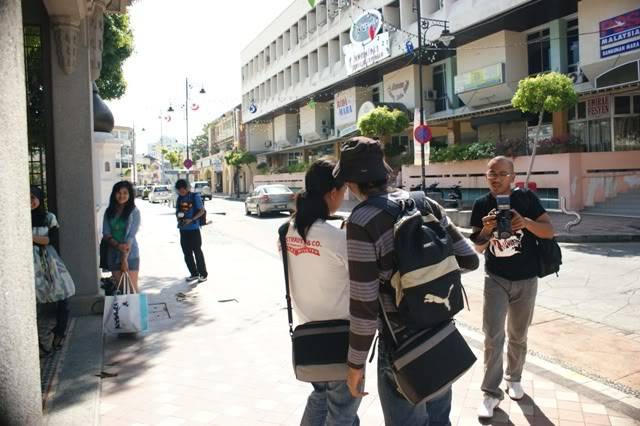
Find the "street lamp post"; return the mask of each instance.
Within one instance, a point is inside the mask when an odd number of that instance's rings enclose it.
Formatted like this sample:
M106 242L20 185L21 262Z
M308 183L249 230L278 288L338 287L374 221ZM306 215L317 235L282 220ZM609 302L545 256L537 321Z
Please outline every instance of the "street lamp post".
M454 38L450 33L448 29L448 21L444 20L439 20L427 18L422 18L421 13L421 0L417 0L418 43L418 56L419 78L419 89L420 99L419 103L420 121L420 127L424 126L424 104L423 81L423 37L426 37L426 33L429 28L433 26L443 28L442 33L438 39L447 47ZM425 161L425 144L421 142L421 185L423 192L426 188L425 179L425 174L426 170Z
M190 160L189 149L189 111L190 107L189 102L189 90L191 87L187 77L185 77L185 102L184 107L185 111L186 133L185 131L186 137L186 160ZM201 88L199 92L201 94L205 94L206 92L204 88ZM170 106L167 112L174 112L173 108ZM187 171L187 181L189 174Z

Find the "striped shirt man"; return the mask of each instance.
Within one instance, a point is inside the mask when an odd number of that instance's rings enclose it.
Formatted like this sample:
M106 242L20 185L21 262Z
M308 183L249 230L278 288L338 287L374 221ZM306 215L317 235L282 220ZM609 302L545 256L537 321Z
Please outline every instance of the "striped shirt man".
M350 312L351 318L348 361L349 366L356 369L363 368L376 331L381 328L378 313L378 295L393 327L401 325L394 299L394 292L389 283L393 270L393 237L394 219L391 215L376 207L366 204L354 211L347 223L347 247L350 283ZM472 270L478 268L478 258L472 247L448 219L443 208L440 206L440 222L451 237L453 242L454 254L462 270ZM379 194L393 200L407 199L409 195L406 191L396 190L390 193Z

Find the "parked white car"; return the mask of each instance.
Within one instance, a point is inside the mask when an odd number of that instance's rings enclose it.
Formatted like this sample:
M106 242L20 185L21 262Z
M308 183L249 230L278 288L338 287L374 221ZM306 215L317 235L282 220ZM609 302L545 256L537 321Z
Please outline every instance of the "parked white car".
M194 193L198 193L200 194L203 201L207 199L211 200L212 198L212 190L210 185L209 182L205 181L195 181L197 182L193 182L193 187L192 185L193 191Z
M171 197L171 191L167 185L154 185L149 193L148 199L151 203L155 203L164 202L168 201Z

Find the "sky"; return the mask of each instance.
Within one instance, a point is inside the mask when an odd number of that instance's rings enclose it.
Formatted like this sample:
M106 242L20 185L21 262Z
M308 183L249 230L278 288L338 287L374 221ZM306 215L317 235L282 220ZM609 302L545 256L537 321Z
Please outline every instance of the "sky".
M186 131L183 106L185 102L185 77L191 85L189 104L196 103L199 107L198 111L189 110L189 140L201 133L204 125L241 102L241 73L240 52L248 44L294 1L292 0L137 0L128 9L134 37L134 52L124 64L124 72L128 90L121 99L107 102L114 115L116 125L136 127L137 154L146 153L148 144L159 141L161 126L159 116L166 117L170 104L174 109L170 121L163 120L162 135L176 138L184 144ZM201 88L205 88L206 94L198 94Z

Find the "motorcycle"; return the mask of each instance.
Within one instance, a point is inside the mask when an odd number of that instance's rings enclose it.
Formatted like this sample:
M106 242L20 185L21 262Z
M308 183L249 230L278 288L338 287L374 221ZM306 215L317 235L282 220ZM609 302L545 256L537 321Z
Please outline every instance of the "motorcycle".
M449 191L444 198L444 206L448 208L462 208L462 199L461 184L460 180L457 184L452 186Z

